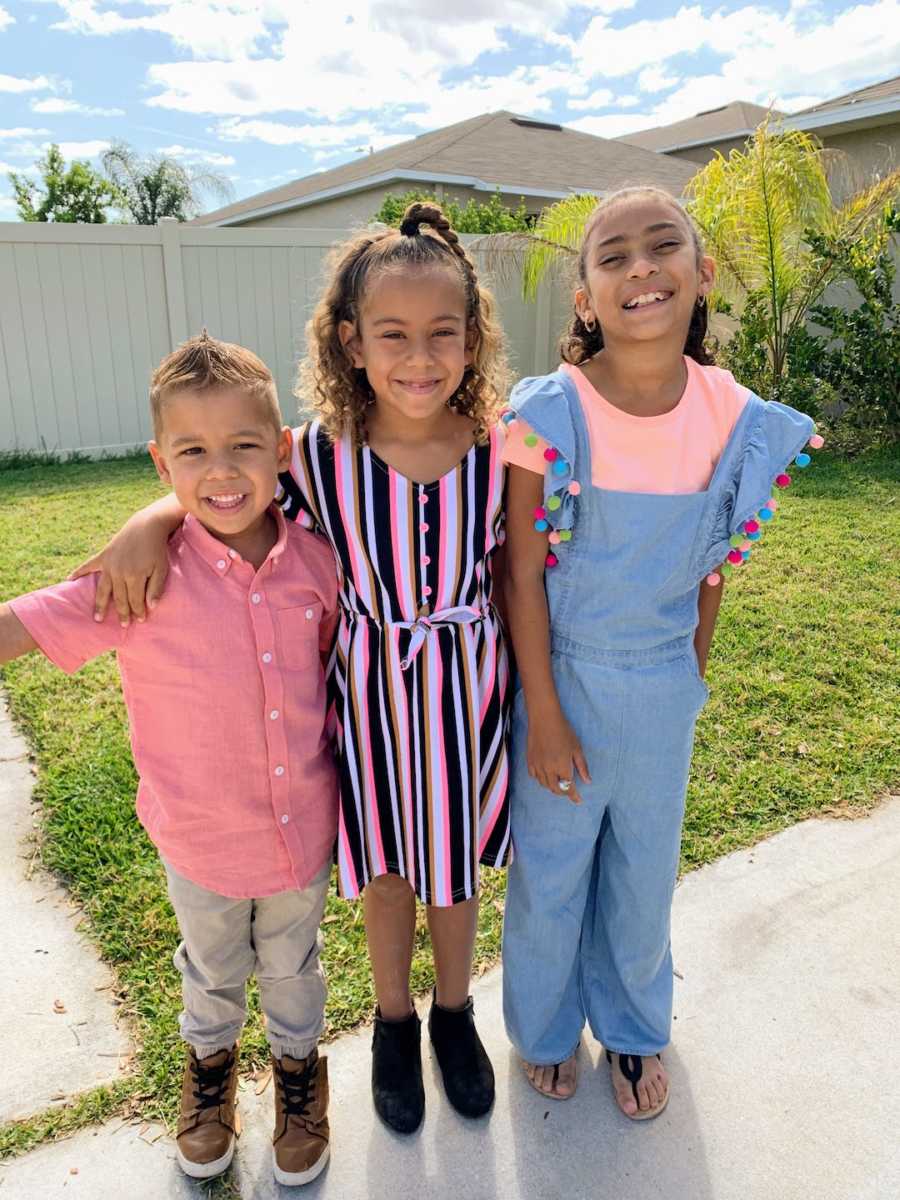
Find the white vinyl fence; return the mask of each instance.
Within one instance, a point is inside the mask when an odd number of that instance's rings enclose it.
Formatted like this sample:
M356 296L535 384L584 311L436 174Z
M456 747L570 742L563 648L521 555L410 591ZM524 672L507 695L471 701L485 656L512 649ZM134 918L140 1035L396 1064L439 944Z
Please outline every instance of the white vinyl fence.
M151 435L146 400L150 374L163 355L205 326L213 336L250 346L270 366L276 379L286 422L297 410L292 391L297 364L304 351L304 328L323 284L323 260L331 245L347 236L344 231L279 228L205 228L165 221L154 227L137 226L0 223L0 451L117 452L143 443ZM494 281L514 367L519 376L544 372L555 363L555 344L565 317L565 301L558 288L547 286L533 305L521 301L517 270L511 265Z

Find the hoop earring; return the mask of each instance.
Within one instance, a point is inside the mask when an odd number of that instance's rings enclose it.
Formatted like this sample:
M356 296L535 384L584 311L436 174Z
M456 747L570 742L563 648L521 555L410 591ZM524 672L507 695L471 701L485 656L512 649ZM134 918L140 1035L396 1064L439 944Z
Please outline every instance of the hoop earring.
M698 295L698 296L695 302L695 306L698 310L702 311L707 308L707 297L704 295Z
M582 322L586 329L590 333L594 333L597 327L596 320L592 317L585 319Z

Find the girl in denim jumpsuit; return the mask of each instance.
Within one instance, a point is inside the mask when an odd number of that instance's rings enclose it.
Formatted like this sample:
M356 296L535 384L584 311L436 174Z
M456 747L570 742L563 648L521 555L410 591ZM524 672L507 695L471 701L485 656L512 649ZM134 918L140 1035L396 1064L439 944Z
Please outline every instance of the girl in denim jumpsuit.
M658 1055L669 1042L672 1002L670 916L695 723L708 695L703 673L721 596L721 578L743 562L774 511L773 485L787 486L786 465L807 466L812 421L788 407L753 396L710 364L705 352L706 300L715 273L689 220L672 197L652 189L628 189L602 202L589 221L581 253L576 313L562 352L572 366L516 386L507 415L510 451L515 437L543 450L542 475L509 460L507 610L520 676L513 712L511 793L514 860L509 876L503 946L505 1021L533 1086L560 1100L575 1092L575 1055L585 1021L606 1049L618 1106L632 1120L657 1116L668 1101L668 1078ZM634 466L644 452L639 417L659 421L683 404L692 386L739 389L742 403L700 481L662 491L599 486L591 460L594 449L578 384L579 369L604 404L625 413L635 433ZM672 462L687 461L706 432L681 426L685 446L671 444Z

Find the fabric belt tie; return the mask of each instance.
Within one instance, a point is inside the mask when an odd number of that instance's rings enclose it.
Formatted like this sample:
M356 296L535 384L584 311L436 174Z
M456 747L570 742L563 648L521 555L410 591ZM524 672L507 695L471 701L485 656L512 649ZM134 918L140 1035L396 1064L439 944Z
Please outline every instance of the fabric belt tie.
M429 635L443 627L467 625L484 620L489 614L487 608L481 609L470 606L456 606L437 611L427 615L421 615L413 621L406 622L400 621L384 622L387 627L410 630L412 634L406 655L400 662L401 670L406 671L416 658Z

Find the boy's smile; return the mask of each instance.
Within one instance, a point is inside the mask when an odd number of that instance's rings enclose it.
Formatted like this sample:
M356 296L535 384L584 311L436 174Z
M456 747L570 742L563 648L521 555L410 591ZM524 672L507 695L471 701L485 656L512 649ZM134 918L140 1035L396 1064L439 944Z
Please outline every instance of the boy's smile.
M162 411L162 427L158 442L151 443L150 450L160 477L172 487L180 503L218 539L252 559L267 520L267 511L275 496L278 473L289 465L292 437L286 428L277 433L269 411L262 400L236 389L212 389L201 392L186 390L167 398Z

